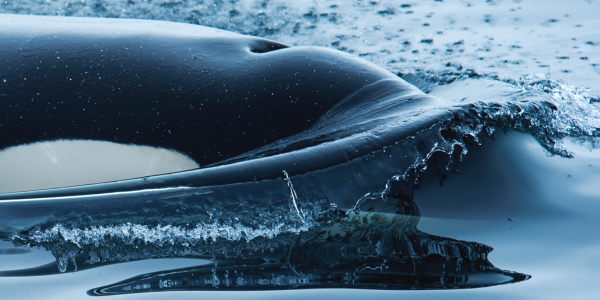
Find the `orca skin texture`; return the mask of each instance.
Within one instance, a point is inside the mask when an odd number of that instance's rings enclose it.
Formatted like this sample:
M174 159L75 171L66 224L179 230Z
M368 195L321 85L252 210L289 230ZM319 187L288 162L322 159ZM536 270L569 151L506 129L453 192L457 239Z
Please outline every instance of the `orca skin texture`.
M308 129L337 103L364 87L384 78L396 77L387 71L345 53L316 47L292 47L257 37L246 36L194 25L175 24L172 30L168 22L124 20L97 20L85 18L11 17L29 20L43 19L31 25L16 24L6 17L0 23L0 149L34 142L60 140L97 140L167 148L186 154L203 167L228 159ZM153 26L163 28L154 31Z
M350 177L366 172L366 168L389 168L371 179L379 184L414 164L419 152L402 152L386 163L368 158L382 155L386 148L402 141L421 149L423 145L442 141L434 134L415 139L415 135L451 119L455 113L445 101L425 93L385 69L346 53L319 47L291 47L271 41L202 26L169 22L125 19L0 15L0 151L9 147L46 141L69 140L92 140L169 149L188 156L200 165L199 169L91 184L0 194L0 200L35 199L89 195L90 199L107 193L142 192L149 195L164 189L222 187L244 183L287 184L284 178L316 178L323 190L336 189L337 203L365 195L368 185L355 185ZM355 188L342 187L349 182Z

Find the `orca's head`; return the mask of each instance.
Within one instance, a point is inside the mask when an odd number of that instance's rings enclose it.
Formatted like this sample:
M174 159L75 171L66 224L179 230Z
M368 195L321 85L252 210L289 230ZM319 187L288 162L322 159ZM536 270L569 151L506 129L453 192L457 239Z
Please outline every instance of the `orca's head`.
M293 47L260 38L241 35L200 26L133 20L99 20L83 18L41 18L23 17L23 22L0 21L4 27L0 37L0 114L0 193L106 182L203 168L248 159L248 153L283 140L299 136L335 119L331 124L349 118L366 125L368 121L352 112L384 98L412 91L408 84L386 70L346 53L318 47ZM282 151L315 145L323 139L305 139ZM349 126L331 126L330 133ZM269 150L267 156L277 153Z

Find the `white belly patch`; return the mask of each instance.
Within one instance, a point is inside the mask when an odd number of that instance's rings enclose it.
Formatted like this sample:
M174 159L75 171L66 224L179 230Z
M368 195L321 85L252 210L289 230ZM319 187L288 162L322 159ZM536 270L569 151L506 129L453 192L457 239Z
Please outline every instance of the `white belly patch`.
M153 147L121 144L104 141L80 140L60 140L48 142L42 142L11 147L0 152L0 193L24 191L72 186L105 182L163 174L195 169L200 167L196 162L187 156L176 151Z

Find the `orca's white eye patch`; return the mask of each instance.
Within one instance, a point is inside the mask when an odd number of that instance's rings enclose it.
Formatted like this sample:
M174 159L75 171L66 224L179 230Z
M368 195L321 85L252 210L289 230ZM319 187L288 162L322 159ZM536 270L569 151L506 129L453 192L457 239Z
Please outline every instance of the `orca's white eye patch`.
M106 182L183 171L199 168L198 164L193 160L185 155L175 151L147 146L127 145L103 141L81 140L60 140L48 142L42 142L11 147L0 152L0 166L4 169L0 173L0 193L36 190Z

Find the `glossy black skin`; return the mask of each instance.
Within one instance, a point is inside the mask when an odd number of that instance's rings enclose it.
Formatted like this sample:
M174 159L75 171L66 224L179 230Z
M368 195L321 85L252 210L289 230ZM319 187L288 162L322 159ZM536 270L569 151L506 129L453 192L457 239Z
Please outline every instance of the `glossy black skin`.
M122 34L89 33L75 25L70 30L41 28L39 32L0 31L0 149L33 142L63 139L84 139L153 146L176 150L189 156L202 166L213 164L303 131L311 126L336 103L368 84L393 75L347 54L319 48L291 47L260 38L238 35L179 37L151 33L130 35L125 27Z

